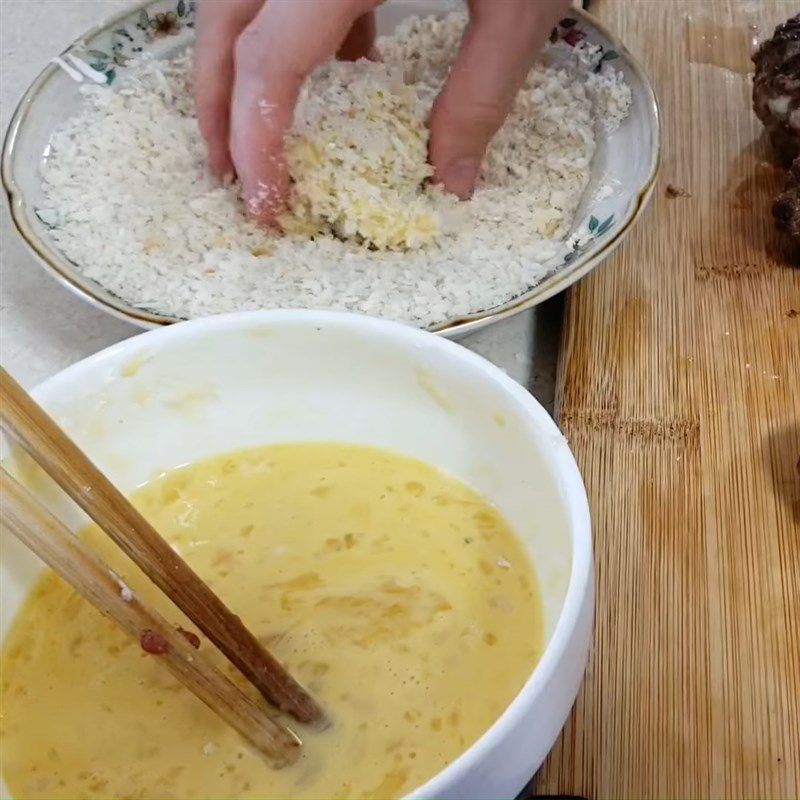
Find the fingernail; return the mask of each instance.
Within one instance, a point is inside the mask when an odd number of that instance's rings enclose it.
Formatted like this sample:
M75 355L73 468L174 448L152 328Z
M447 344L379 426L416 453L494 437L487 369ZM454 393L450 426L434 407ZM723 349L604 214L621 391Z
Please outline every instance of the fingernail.
M369 50L366 56L368 60L375 62L381 62L382 58L379 50L373 45Z
M480 163L478 159L470 156L453 160L444 169L442 175L442 182L446 190L456 195L461 199L469 199L473 191Z

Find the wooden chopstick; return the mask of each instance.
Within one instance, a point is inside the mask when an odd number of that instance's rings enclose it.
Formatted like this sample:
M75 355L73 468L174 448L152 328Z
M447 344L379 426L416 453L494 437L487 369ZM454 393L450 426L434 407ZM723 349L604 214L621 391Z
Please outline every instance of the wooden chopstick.
M299 721L321 725L326 724L325 714L312 697L264 647L134 507L63 431L6 371L0 366L0 423L55 481L140 568L204 633L259 691L270 702Z
M199 653L182 633L172 628L162 616L145 605L91 549L45 509L3 467L0 471L0 492L2 496L0 519L2 526L20 540L102 613L113 620L147 649L185 686L278 766L283 766L296 760L300 752L301 741L284 726L278 723Z

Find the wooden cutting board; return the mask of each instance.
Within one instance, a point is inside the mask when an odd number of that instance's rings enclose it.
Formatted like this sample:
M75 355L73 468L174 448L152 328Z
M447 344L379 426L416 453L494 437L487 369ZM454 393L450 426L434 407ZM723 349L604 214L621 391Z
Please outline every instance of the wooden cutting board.
M770 36L775 25L800 9L796 1L594 0L590 10L615 31L648 68L661 103L664 139L661 177L649 209L616 255L572 291L568 298L556 412L582 469L592 506L597 574L596 633L585 683L566 729L539 775L536 793L571 793L594 797L799 797L800 786L800 270L784 264L768 211L779 181L768 163L769 149L751 109L750 40ZM667 198L668 183L691 196Z

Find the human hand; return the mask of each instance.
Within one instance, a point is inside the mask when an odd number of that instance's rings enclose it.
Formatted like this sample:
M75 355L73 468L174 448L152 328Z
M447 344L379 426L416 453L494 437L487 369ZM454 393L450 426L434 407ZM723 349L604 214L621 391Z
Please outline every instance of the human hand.
M338 52L341 57L353 59L370 54L375 32L373 12L380 0L200 0L198 14L194 85L200 127L208 147L210 168L217 177L238 173L249 212L261 224L271 224L283 208L289 185L283 146L284 135L291 126L295 103L304 80L315 67ZM569 9L569 0L468 0L470 16L458 55L431 113L429 153L436 181L461 198L470 196L485 149L505 118L539 50L556 21Z

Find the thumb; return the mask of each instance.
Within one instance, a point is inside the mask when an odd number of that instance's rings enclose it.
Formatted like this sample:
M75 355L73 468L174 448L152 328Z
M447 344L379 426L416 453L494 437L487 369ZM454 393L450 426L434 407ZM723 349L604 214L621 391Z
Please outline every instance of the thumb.
M503 123L540 49L553 26L569 4L561 0L502 0L473 0L470 4L470 20L465 30L460 49L447 80L434 105L430 120L430 159L434 169L434 180L464 200L471 195L484 153L493 136Z

